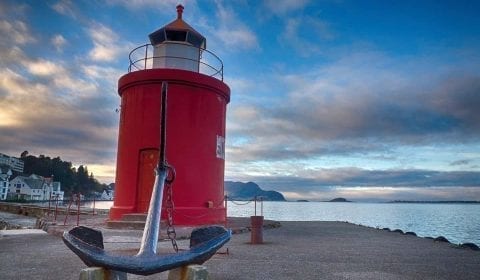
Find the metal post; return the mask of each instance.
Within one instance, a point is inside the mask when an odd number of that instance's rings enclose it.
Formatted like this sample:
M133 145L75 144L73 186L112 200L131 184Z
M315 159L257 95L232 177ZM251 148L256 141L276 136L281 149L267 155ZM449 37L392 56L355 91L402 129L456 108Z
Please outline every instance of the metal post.
M80 209L80 193L78 193L77 196L77 226L79 225Z
M146 45L145 47L145 51L144 66L144 70L148 69L147 68L147 63L148 49L148 45Z
M254 216L257 216L256 212L257 206L256 204L257 200L257 196L255 196L254 199L254 208L255 208L254 212Z
M69 203L66 209L65 217L64 222L64 226L66 225L69 213L70 213L71 206L73 202L74 198L74 194L73 193L70 199Z
M58 196L57 194L55 201L55 209L54 218L55 224L57 220L58 204Z
M261 216L263 216L263 197L260 197L261 209Z
M228 223L228 219L227 215L228 213L227 209L228 205L228 196L225 195L224 197L225 211L225 228L227 228Z
M95 200L96 200L94 196L93 201L93 211L92 215L95 215Z
M52 196L51 192L49 195L48 208L47 216L50 216L51 206L51 202Z

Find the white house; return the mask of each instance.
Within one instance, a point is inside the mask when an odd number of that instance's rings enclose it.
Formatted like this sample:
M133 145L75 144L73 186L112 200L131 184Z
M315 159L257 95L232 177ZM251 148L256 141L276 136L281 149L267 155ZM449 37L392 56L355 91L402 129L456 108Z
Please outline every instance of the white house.
M38 175L33 174L29 176L18 176L11 180L9 186L9 196L16 198L22 198L28 200L48 200L51 198L57 198L60 200L64 200L64 192L60 188L60 182L53 182L52 178L45 178Z
M49 182L47 187L48 187L44 200L47 200L51 198L55 198L59 200L64 200L64 191L61 191L61 186L60 182L53 182L52 178L48 178L52 181L50 182Z
M6 200L8 192L9 180L9 179L12 174L12 172L9 166L4 165L0 165L0 200Z
M24 163L23 160L20 159L15 157L11 157L2 153L0 153L0 165L7 165L13 170L19 172L23 172L24 167Z
M101 195L100 199L105 200L113 200L114 196L114 190L110 189L104 189Z

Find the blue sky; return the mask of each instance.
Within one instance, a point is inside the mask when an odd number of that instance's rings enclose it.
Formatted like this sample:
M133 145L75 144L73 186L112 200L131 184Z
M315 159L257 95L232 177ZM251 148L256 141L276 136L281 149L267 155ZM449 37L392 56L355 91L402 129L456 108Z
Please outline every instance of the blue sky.
M254 181L263 188L281 191L290 199L322 200L340 196L355 200L426 199L436 200L451 199L480 200L480 44L480 3L476 1L317 1L298 0L240 1L179 1L185 6L184 19L207 38L207 47L224 61L225 82L231 87L231 98L227 115L226 180ZM0 10L0 152L18 157L24 149L35 155L58 156L77 165L84 164L105 183L113 182L115 164L120 100L117 94L117 80L127 72L129 51L148 42L147 35L175 19L178 1L126 0L101 1L1 1Z

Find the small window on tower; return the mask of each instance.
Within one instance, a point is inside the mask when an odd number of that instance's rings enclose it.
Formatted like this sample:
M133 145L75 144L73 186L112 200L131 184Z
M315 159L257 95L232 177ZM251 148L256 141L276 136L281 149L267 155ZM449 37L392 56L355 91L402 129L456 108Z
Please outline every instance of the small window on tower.
M186 40L186 36L187 32L185 31L170 30L166 31L166 36L168 41L178 41L185 42Z
M199 36L191 32L188 35L188 42L192 44L192 45L196 47L201 48L203 47L203 39Z

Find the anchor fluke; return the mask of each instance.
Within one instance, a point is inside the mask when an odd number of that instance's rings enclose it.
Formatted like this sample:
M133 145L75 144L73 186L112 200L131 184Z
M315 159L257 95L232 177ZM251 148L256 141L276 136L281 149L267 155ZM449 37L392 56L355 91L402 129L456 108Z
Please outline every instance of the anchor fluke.
M146 256L142 255L129 256L115 255L108 252L103 249L103 242L101 245L88 239L81 239L83 232L87 232L91 236L88 231L102 233L86 227L76 227L69 231L65 231L63 235L63 242L88 266L97 266L106 268L112 270L141 275L148 275L165 271L191 264L201 264L208 260L219 249L231 238L231 231L219 226L210 226L192 231L193 240L203 240L191 247L190 250L168 255L150 255Z

